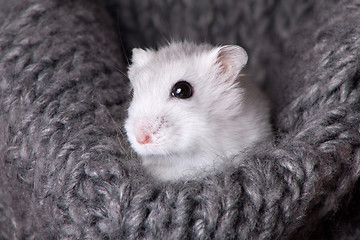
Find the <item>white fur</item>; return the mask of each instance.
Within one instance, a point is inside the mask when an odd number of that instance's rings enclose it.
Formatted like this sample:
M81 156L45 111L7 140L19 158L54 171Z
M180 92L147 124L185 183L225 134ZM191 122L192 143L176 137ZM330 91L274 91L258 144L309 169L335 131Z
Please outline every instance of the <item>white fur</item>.
M163 180L174 180L185 177L189 178L197 176L199 173L216 168L223 164L225 160L235 155L242 154L244 150L269 137L271 133L271 129L269 121L269 105L267 100L257 87L245 78L238 75L247 62L247 55L244 49L238 46L213 47L205 44L199 45L186 42L177 42L161 48L157 51L133 49L133 63L129 68L128 74L134 91L133 99L130 105L125 126L130 143L136 152L141 156L144 166L157 178ZM194 92L192 97L187 99L172 98L170 94L173 85L180 80L187 80L193 87ZM145 144L138 144L135 135L142 129L151 134L151 143Z

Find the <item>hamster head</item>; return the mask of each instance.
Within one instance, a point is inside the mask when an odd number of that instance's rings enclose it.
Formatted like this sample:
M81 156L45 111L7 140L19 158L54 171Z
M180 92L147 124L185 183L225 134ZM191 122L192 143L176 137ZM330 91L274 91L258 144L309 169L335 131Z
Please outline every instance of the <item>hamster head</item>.
M242 91L238 84L238 75L247 62L247 55L244 49L238 46L230 45L213 48L209 45L197 45L184 42L170 44L157 50L133 49L132 64L129 68L128 75L132 86L133 96L128 111L128 116L125 125L129 141L136 152L144 158L155 159L159 165L163 161L171 164L172 158L180 159L184 157L189 158L201 154L205 156L216 155L221 155L225 149L226 137L223 133L231 134L232 130L229 121L233 121L241 112Z

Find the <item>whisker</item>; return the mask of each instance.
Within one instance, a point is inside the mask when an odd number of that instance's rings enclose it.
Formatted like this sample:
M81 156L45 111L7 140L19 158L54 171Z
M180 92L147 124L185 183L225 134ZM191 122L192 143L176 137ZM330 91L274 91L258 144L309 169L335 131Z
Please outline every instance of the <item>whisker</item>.
M122 71L120 67L118 67L114 62L113 65L114 69L120 73L129 80L129 78L126 73Z
M134 154L133 153L128 146L124 146L123 141L121 141L121 139L122 139L126 139L127 137L123 128L124 127L119 127L118 125L112 116L109 110L105 105L101 104L105 109L108 115L112 121L114 125L116 133L116 135L120 148L127 159L132 159L134 158Z
M121 38L119 38L122 50L125 58L128 65L130 65L130 63L127 55L125 49L124 44Z

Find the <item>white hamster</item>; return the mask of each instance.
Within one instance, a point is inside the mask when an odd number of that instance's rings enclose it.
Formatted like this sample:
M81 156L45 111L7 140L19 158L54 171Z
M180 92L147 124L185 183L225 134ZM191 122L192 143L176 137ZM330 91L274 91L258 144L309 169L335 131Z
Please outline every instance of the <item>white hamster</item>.
M128 138L133 148L140 156L144 165L153 176L161 180L174 180L182 178L193 178L204 172L220 167L226 160L237 154L236 159L240 159L246 149L252 147L271 136L271 129L269 117L270 111L269 102L263 93L250 81L239 74L247 62L248 56L244 49L238 46L230 45L215 47L205 44L198 45L188 42L172 42L156 51L148 49L133 49L132 63L129 67L128 74L132 87L133 97L128 110L128 117L125 123Z

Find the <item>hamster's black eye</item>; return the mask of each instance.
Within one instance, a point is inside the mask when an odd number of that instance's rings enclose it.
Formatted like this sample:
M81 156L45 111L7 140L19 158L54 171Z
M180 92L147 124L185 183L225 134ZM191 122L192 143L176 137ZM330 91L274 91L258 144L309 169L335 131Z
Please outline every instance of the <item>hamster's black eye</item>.
M189 98L193 95L193 89L190 83L189 83L185 81L180 81L176 83L175 83L173 87L171 92L171 96L178 98L184 99Z

